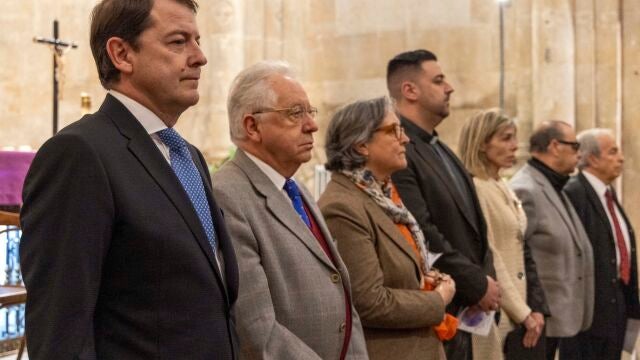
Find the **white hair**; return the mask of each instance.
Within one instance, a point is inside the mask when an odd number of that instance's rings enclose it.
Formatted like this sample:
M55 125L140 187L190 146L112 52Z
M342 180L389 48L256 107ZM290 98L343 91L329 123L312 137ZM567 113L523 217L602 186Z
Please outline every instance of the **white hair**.
M601 152L598 139L603 136L609 136L615 140L615 136L612 130L605 128L591 128L593 129L588 129L581 132L577 135L577 140L580 144L579 152L580 158L577 167L581 170L589 166L589 156L592 155L599 157Z
M277 100L277 95L275 94L268 81L270 77L277 74L289 77L294 79L294 74L287 62L267 60L259 62L245 69L238 74L232 82L228 96L227 105L230 134L231 139L234 143L238 140L243 140L246 136L243 126L243 119L245 115L273 105Z

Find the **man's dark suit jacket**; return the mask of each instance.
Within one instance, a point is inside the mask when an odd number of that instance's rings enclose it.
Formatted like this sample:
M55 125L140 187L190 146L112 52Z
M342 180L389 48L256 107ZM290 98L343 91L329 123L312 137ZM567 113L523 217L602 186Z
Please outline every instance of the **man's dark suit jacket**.
M473 305L479 302L486 292L487 284L486 275L496 277L490 248L487 241L486 226L473 183L467 171L454 153L442 142L442 147L449 154L464 177L464 181L473 197L468 201L474 208L468 208L443 162L429 140L430 135L407 119L400 118L410 140L406 147L407 168L397 172L392 176L404 203L421 226L430 247L430 252L444 253L433 265L443 272L451 274L455 281L457 291L453 301L448 310L455 314L460 307Z
M613 235L613 231L608 219L607 214L596 192L583 174L579 173L568 182L564 189L573 205L584 226L590 240L594 252L595 296L593 321L589 332L595 336L607 338L613 336L624 336L627 317L640 318L640 305L638 299L638 280L636 254L635 236L632 226L614 194L615 201L629 229L630 243L631 248L629 254L631 265L631 277L630 282L626 287L618 279L618 267L616 257L616 241Z
M85 117L64 129L44 144L36 156L28 173L23 192L24 204L21 215L23 231L20 250L21 265L28 294L26 314L26 332L30 359L235 359L234 328L228 316L237 295L238 279L237 263L220 211L211 194L210 180L203 157L194 146L188 146L203 179L224 263L223 279L204 231L186 193L168 163L144 128L122 104L108 94L98 113Z

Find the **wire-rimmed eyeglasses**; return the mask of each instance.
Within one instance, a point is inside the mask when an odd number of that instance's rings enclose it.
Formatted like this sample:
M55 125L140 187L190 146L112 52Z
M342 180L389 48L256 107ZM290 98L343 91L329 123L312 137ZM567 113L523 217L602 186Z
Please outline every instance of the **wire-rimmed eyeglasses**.
M300 121L304 116L306 114L313 119L318 114L318 109L314 107L305 108L304 106L300 105L296 105L288 108L270 109L265 109L253 112L252 115L273 112L281 112L285 114L289 118L296 121Z

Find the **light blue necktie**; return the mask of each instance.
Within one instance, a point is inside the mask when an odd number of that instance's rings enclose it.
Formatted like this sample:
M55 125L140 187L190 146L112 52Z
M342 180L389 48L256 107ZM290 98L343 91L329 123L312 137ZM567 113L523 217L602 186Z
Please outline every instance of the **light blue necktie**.
M297 185L293 179L288 178L285 183L284 188L292 202L294 208L299 215L302 220L307 226L307 227L311 228L311 224L309 219L304 208L301 196Z
M216 239L214 226L202 179L193 161L185 140L172 128L167 128L157 133L163 143L169 147L170 151L170 158L171 166L191 201L207 236L209 242L215 254L216 248Z

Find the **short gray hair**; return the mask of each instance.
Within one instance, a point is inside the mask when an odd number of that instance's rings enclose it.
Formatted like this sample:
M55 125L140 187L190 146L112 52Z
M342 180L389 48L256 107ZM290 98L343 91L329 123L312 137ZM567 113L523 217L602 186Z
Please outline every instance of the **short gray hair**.
M386 96L372 99L356 101L343 107L334 114L327 129L325 149L327 158L326 169L330 171L351 170L360 168L364 166L366 162L367 158L356 151L356 146L370 141L373 136L375 131L383 121L386 115L392 108L390 100Z
M245 115L273 105L277 100L277 96L268 81L270 77L277 74L288 77L294 78L294 74L287 62L281 61L272 61L268 60L259 62L245 69L238 74L231 84L227 101L227 107L231 141L245 140L246 134L243 128L243 119Z
M603 136L609 136L615 140L614 132L612 130L605 128L593 128L580 132L577 136L577 140L580 144L579 152L580 156L577 167L581 170L589 166L588 156L593 155L599 158L601 151L598 139Z

